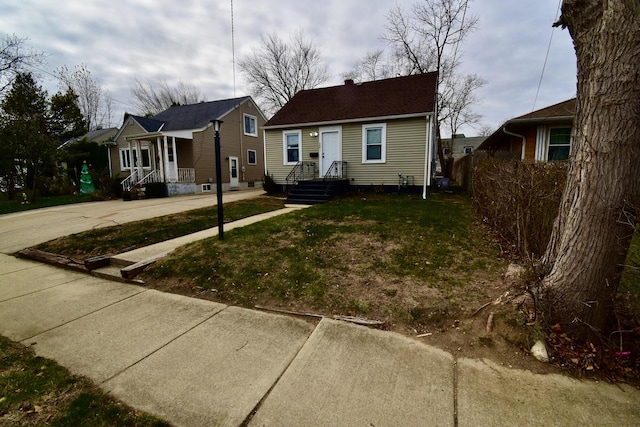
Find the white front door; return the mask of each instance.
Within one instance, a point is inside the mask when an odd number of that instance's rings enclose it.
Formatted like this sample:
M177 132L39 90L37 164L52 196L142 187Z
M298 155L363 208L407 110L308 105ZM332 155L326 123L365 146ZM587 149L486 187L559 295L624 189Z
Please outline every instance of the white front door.
M167 141L167 156L166 169L165 173L167 182L178 182L178 176L176 162L176 151L175 142L172 138Z
M341 161L341 131L340 127L333 127L329 128L320 128L320 148L321 152L320 159L320 174L322 178L326 175L334 161ZM335 175L335 169L333 172Z
M239 186L238 169L238 158L236 157L230 156L229 159L230 186L230 188L238 188Z

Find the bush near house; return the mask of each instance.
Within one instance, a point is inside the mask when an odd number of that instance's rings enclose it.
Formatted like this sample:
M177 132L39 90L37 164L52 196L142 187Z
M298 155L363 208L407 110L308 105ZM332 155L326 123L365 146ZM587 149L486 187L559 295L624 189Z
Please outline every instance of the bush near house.
M168 197L168 193L167 184L160 182L154 183L147 183L145 186L145 198L159 198Z
M273 177L273 175L267 174L265 174L263 178L262 185L263 183L263 188L268 195L273 195L277 193L278 187Z
M564 162L554 162L536 163L519 160L505 161L488 158L474 163L473 171L473 196L476 208L483 221L486 223L523 257L533 260L540 257L545 251L557 213L565 183L568 163Z

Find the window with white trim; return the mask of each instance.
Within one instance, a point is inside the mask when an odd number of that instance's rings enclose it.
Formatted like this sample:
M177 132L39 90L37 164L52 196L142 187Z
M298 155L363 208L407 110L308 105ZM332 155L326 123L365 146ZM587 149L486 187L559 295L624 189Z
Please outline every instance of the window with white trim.
M382 123L383 124L373 124L363 125L362 130L362 163L382 163L386 162L386 124Z
M300 130L293 131L284 131L283 134L284 156L284 164L289 165L298 163L302 157L302 135Z
M569 157L571 145L571 127L566 128L551 128L549 131L549 139L547 155L547 161L558 160L565 160Z
M257 163L257 154L256 150L247 150L247 161L249 165L256 165Z
M151 169L151 155L149 146L145 146L140 148L141 163L138 162L138 151L133 147L131 151L127 148L119 148L120 167L122 171L130 170L132 166L140 166L144 169Z
M244 133L245 135L257 137L257 117L246 114L243 114L244 128Z
M131 158L129 149L124 148L120 148L119 151L120 164L120 168L122 171L131 169Z

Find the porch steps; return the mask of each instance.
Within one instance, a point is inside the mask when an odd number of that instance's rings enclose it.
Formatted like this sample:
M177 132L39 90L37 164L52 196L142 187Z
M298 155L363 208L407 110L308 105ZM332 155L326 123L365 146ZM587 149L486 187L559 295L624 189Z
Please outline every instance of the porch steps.
M324 203L330 200L336 196L345 193L349 187L349 181L345 179L343 180L320 180L299 181L289 192L286 202L288 204L303 204L307 205L312 204Z

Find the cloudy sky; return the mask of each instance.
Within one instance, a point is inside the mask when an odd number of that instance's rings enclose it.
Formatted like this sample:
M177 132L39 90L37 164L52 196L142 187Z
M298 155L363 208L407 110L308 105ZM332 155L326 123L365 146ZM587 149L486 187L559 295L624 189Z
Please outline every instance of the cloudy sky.
M57 80L50 74L64 65L70 69L83 63L99 83L109 91L115 102L111 126L120 126L124 112L136 113L130 92L135 78L145 82L164 79L171 83L183 82L197 86L207 101L247 95L248 86L236 66L235 85L231 37L231 0L65 0L0 0L0 36L13 35L28 39L28 46L47 54L46 63L36 72L39 83L52 94L58 90ZM558 0L473 0L469 12L479 18L478 29L470 35L461 49L462 72L481 75L488 83L478 92L480 101L476 108L483 116L484 124L495 129L505 120L575 96L576 73L575 56L568 31L551 28L557 14ZM350 69L366 52L387 47L382 39L389 11L397 3L408 10L417 0L234 0L233 5L236 60L247 54L259 43L263 34L275 32L283 38L288 38L301 29L315 42L325 57L332 78L326 86L342 84L340 74ZM550 39L552 41L544 75L536 101L536 95ZM468 136L475 134L475 129L465 128L461 130Z

